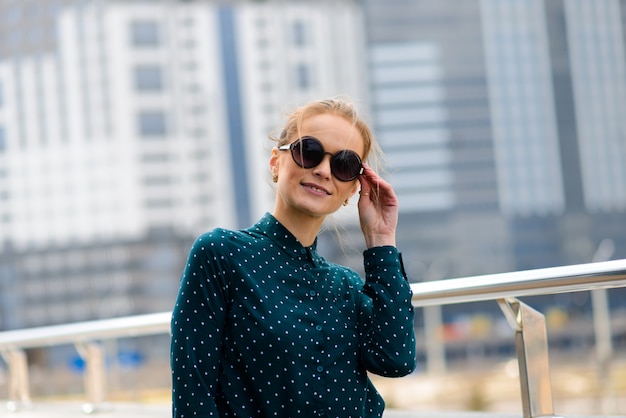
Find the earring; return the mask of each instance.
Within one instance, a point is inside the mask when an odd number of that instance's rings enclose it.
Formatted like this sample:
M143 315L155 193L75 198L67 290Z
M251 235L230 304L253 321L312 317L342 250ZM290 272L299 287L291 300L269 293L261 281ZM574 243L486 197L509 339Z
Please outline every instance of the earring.
M349 199L347 199L343 202L343 206L347 206L349 203Z
M277 183L278 179L278 175L277 174L273 174L272 177L273 182L276 183Z

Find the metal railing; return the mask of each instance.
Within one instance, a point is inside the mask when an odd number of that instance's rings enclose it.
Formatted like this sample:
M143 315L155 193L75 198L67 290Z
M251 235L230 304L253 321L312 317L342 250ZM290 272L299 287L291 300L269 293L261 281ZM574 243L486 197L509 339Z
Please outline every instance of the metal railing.
M520 375L520 385L524 418L554 417L549 370L545 316L519 301L517 297L626 287L626 260L611 261L524 271L435 281L412 284L413 304L417 307L496 300L514 331ZM153 314L19 330L0 332L0 353L8 365L9 377L8 409L13 410L31 402L28 377L28 365L24 349L73 343L86 364L84 380L86 400L83 410L88 413L95 411L106 398L104 356L99 341L125 337L169 333L170 311Z
M82 407L86 413L94 412L106 399L105 355L99 341L111 339L169 333L171 312L159 313L77 323L0 332L0 355L8 365L8 409L13 411L31 403L27 358L24 349L69 344L73 344L85 363L84 383L87 402Z
M523 413L524 418L545 417L557 417L554 413L550 375L546 324L544 315L518 300L517 297L542 295L583 291L599 292L607 288L626 287L626 260L611 261L505 273L419 283L412 285L413 294L413 305L421 307L437 306L448 304L496 300L510 325L515 332L515 340L519 371Z

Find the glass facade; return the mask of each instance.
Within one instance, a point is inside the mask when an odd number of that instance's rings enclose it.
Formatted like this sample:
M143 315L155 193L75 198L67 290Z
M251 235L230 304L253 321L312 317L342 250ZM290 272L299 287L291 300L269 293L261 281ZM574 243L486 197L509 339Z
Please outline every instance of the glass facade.
M0 2L0 328L13 328L170 309L182 262L193 236L214 226L245 227L273 205L274 193L266 162L283 114L309 99L344 94L353 97L373 127L387 158L385 175L394 185L401 203L398 241L410 279L417 281L588 262L603 239L615 242L615 257L626 257L625 181L625 1L611 0L500 1L496 0L433 1L389 0L306 2L245 2L231 5L206 2L60 2L55 1ZM362 270L362 238L354 204L338 211L320 237L328 259ZM625 300L611 295L612 304Z
M141 111L138 115L138 127L140 136L147 139L156 138L165 138L168 132L167 129L167 124L165 112L157 110L151 111Z
M565 15L567 19L567 36L569 41L576 116L586 208L592 212L626 211L626 126L626 49L624 31L624 23L621 19L621 9L619 0L611 0L599 2L588 0L565 1Z
M450 264L448 277L589 262L596 246L605 238L613 240L622 255L626 249L626 227L614 225L613 216L624 216L624 169L625 134L624 119L615 116L624 113L624 39L625 3L619 0L531 1L477 0L451 3L371 0L364 2L369 46L373 112L376 131L390 164L389 172L398 191L402 223L418 233L401 235L399 245L420 258L416 265L426 266L435 261ZM410 47L432 51L427 59L412 59ZM383 57L403 48L394 58ZM612 214L603 218L594 213Z
M138 65L134 71L135 87L138 92L158 92L164 89L163 69L158 65Z
M160 30L159 22L148 20L136 20L131 23L130 33L131 37L131 44L135 47L158 47L161 42Z
M379 141L387 154L392 182L399 196L402 211L449 210L455 206L454 177L451 169L452 157L450 147L450 137L446 125L448 118L444 103L444 93L440 52L434 44L401 43L374 45L370 51L370 61L372 80L373 100L376 106L375 121Z
M564 208L558 138L556 123L546 24L543 8L543 0L535 0L524 2L506 2L482 0L481 5L490 106L499 185L500 207L505 214L521 216L564 213Z

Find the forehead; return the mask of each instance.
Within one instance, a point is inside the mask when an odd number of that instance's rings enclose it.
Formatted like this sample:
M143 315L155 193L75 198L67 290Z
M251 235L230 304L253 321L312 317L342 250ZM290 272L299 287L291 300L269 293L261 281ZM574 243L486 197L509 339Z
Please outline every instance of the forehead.
M364 141L359 131L351 122L340 116L332 114L318 114L307 117L303 122L299 134L301 136L308 135L313 136L319 139L327 150L332 152L333 150L350 149L356 151L359 155L363 155L364 149Z

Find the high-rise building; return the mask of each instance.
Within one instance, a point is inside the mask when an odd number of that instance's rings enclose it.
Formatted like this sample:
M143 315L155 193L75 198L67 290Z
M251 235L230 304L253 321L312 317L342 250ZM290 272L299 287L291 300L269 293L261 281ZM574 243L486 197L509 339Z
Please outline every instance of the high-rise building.
M371 70L372 102L375 130L388 159L390 176L399 196L402 226L397 239L404 252L409 275L415 280L432 279L497 271L508 271L513 263L506 220L499 215L500 198L498 188L496 160L490 115L489 97L480 9L477 2L419 2L398 0L389 2L372 0L365 2Z
M364 42L361 14L353 2L283 3L147 2L71 1L41 1L26 2L0 1L0 301L0 329L22 327L166 310L172 307L187 249L194 237L212 227L246 227L272 206L273 197L267 161L271 144L266 135L280 126L282 114L306 100L344 93L366 107L366 84L362 69Z
M246 227L272 206L274 197L266 161L272 144L266 136L280 127L283 113L308 99L344 94L352 97L370 119L388 160L388 173L401 201L398 241L411 280L425 280L589 262L600 242L613 241L615 257L626 257L626 120L622 116L626 105L625 46L626 0L466 0L457 2L408 0L219 2L152 1L146 2L35 0L24 2L0 0L0 329L4 329L171 309L186 251L197 234L214 226ZM337 215L340 241L332 240L332 226L322 233L320 250L334 260L361 270L359 227L351 204Z
M586 210L592 213L626 212L626 165L623 160L626 155L626 122L623 116L626 112L626 49L625 22L626 3L614 0L597 2L586 0L570 1L563 2L564 14L566 20L572 83L582 185Z
M623 162L626 151L626 124L620 116L626 103L624 68L624 31L625 1L560 0L435 2L365 0L375 130L389 159L390 171L401 202L401 224L409 226L400 231L399 243L408 254L409 271L416 279L459 276L589 262L601 240L610 239L615 243L614 258L626 255L626 229L622 221L626 212Z

